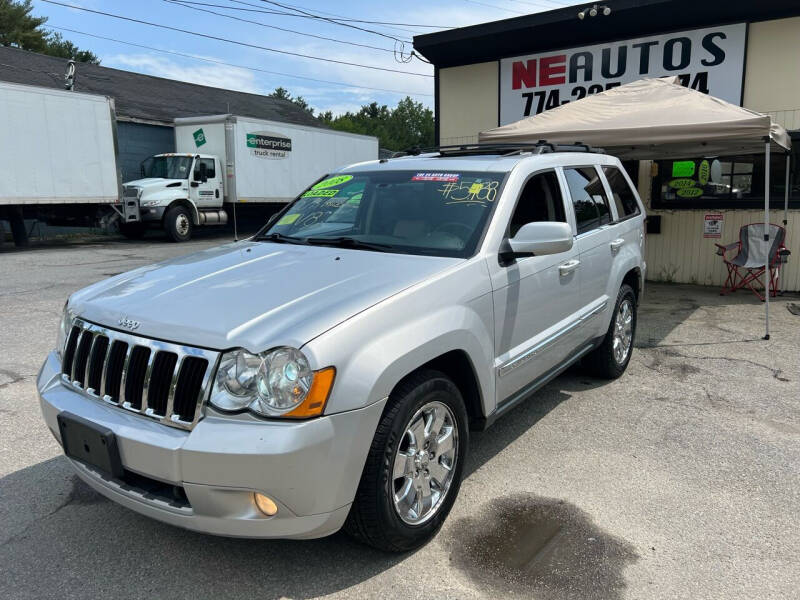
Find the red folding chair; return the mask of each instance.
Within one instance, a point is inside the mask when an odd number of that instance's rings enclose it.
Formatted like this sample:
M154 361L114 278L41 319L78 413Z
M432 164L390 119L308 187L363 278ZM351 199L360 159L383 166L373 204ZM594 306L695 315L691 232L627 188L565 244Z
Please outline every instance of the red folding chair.
M728 275L720 294L724 295L742 288L748 288L764 302L765 297L760 293L759 289L767 290L767 286L761 278L766 275L766 264L769 263L769 292L772 297L776 296L778 288L779 267L789 253L784 244L786 231L783 227L773 224L769 224L769 242L764 241L764 223L753 223L741 227L739 241L728 245L715 244L718 248L717 252L723 259L728 271ZM736 250L735 256L728 255Z

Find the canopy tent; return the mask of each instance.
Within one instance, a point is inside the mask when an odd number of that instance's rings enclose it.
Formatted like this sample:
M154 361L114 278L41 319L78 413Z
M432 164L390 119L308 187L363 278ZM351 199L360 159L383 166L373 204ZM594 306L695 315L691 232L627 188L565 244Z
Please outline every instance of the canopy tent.
M680 85L677 77L664 78L640 80L554 108L538 115L479 133L479 142L494 143L533 142L544 140L553 143L573 143L577 141L599 147L622 159L663 159L692 156L718 156L766 153L764 223L769 224L769 197L770 153L774 151L786 154L788 183L790 139L785 129L772 121L770 117L735 105ZM769 339L769 292L766 297L766 339ZM787 184L784 211L784 226L787 218L788 204L788 188ZM769 229L765 227L764 243L769 245Z

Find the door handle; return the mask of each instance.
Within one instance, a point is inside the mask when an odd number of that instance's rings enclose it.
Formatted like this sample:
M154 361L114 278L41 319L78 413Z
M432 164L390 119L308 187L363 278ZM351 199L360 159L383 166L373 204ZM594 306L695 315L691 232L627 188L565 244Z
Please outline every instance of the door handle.
M580 264L580 260L571 260L558 266L560 276L565 276L571 273L577 269Z
M625 240L621 238L618 238L609 243L611 244L610 245L612 252L617 252L625 242Z

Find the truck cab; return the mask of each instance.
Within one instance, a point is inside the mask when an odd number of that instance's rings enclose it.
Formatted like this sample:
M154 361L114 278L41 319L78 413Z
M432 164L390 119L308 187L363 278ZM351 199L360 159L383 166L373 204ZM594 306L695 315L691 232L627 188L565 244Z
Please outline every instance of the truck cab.
M205 154L169 153L152 156L142 162L140 179L124 183L123 188L124 223L120 227L121 233L131 238L141 237L149 226L163 227L170 239L177 242L189 240L194 226L209 224L227 224L227 213L223 210L224 192L223 168L218 157Z

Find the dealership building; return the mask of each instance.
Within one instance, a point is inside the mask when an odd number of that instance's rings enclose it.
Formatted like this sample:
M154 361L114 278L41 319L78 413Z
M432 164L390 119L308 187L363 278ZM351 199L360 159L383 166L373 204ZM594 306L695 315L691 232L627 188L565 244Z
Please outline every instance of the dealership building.
M435 107L437 143L442 145L476 143L480 132L513 122L642 78L677 76L683 85L770 116L790 132L794 145L790 160L787 247L794 253L785 268L781 288L800 291L800 134L800 0L728 0L724 2L698 2L694 0L608 0L414 37L415 49L435 65ZM765 160L763 153L730 157L688 156L675 159L625 163L648 209L647 263L650 280L722 285L727 272L713 244L736 241L740 226L763 221ZM780 224L783 220L787 159L774 154L770 171L771 222ZM669 186L674 177L684 178L705 160L713 166L713 177L693 196Z

